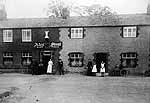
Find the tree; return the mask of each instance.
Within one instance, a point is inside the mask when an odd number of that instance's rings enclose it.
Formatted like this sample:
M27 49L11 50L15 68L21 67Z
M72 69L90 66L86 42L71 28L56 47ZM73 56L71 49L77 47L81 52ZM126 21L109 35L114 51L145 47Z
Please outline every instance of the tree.
M100 4L93 4L95 5L88 6L84 6L76 7L73 9L75 13L76 12L78 14L80 15L78 16L92 16L99 17L99 18L102 22L103 24L118 23L119 21L119 19L117 13L112 11L108 6L104 6L103 8Z
M8 19L7 18L7 12L6 14L5 6L2 4L0 4L0 20Z
M66 19L69 15L70 17L70 9L69 11L70 5L67 5L63 2L65 1L59 0L51 0L48 5L48 15L50 16L59 17L63 17L61 18Z

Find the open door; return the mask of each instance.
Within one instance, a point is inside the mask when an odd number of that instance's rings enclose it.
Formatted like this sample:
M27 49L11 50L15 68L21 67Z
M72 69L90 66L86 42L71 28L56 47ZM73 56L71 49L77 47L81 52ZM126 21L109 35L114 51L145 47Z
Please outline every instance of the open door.
M98 71L99 72L100 72L101 64L102 61L105 63L106 73L108 72L108 53L102 52L98 53L95 53L94 58L96 59L94 59L96 63Z

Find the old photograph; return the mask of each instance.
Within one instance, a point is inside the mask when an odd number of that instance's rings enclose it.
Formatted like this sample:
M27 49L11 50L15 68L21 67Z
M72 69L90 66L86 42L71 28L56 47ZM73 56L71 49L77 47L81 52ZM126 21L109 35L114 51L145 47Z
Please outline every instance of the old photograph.
M150 103L150 0L0 0L0 103Z

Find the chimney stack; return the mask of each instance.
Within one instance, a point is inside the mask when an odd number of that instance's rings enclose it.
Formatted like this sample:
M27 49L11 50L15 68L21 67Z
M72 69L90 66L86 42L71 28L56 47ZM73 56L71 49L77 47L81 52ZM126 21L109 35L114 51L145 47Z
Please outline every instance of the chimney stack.
M5 0L0 0L0 20L3 20L7 19L7 15L5 7Z

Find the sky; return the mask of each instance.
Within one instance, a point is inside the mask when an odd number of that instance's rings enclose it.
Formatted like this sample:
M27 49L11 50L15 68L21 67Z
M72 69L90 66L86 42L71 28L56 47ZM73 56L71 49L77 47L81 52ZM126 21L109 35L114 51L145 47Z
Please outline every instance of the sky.
M5 1L5 2L7 13L8 18L36 18L47 17L46 13L48 6L48 4L49 0L0 0L1 1ZM146 13L147 5L149 0L64 0L66 4L70 2L73 2L73 4L78 5L86 5L97 4L101 4L103 6L109 6L111 9L119 14L125 14Z

